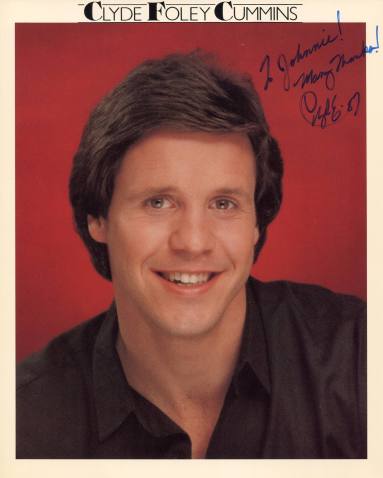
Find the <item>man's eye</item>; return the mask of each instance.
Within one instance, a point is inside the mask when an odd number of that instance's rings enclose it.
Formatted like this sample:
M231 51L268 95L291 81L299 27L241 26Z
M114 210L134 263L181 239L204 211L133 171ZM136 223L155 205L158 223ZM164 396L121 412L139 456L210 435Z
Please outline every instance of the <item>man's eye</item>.
M225 198L222 198L215 200L214 207L217 209L223 210L232 209L236 207L236 204L231 200Z
M165 198L161 197L157 197L159 198L152 198L147 201L147 205L152 208L156 209L160 209L167 208L171 207L171 204L169 200Z

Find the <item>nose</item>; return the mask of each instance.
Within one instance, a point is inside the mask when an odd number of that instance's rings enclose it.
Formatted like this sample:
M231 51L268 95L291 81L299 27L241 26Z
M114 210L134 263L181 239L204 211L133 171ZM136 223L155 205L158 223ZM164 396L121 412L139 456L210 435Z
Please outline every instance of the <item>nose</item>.
M204 213L204 211L195 209L187 211L184 210L174 222L169 241L170 247L174 252L186 254L191 257L194 257L207 254L213 250L215 245L215 240L209 220Z

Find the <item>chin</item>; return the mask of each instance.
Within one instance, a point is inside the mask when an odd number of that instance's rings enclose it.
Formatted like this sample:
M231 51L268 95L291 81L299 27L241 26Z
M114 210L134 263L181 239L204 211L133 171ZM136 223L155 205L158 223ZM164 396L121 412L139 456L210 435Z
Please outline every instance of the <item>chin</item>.
M160 316L158 314L152 319L152 323L156 326L157 330L161 330L165 334L169 336L181 338L196 338L205 336L213 331L219 324L223 316L223 314L218 311L208 313L205 307L203 311L186 309L181 307L179 311L173 311L170 316L168 309L165 314Z

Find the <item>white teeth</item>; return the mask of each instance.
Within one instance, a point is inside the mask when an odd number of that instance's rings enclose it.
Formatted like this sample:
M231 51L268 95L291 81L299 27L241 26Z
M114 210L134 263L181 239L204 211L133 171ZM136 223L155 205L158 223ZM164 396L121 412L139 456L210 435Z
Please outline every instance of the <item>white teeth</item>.
M184 283L190 283L193 276L192 277L191 275L189 279L189 274L183 273L181 275L181 282Z
M197 273L174 272L166 272L161 274L163 277L172 282L182 283L183 284L188 285L201 284L207 282L212 275L208 273L201 273L195 274Z

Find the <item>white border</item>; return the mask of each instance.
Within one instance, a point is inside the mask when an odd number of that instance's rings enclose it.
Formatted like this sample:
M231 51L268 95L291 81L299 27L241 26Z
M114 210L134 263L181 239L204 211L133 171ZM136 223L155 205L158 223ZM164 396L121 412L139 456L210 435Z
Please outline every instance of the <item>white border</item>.
M77 0L0 0L0 69L1 73L0 90L0 235L1 239L0 256L0 302L2 306L2 331L0 338L1 415L0 420L0 475L6 477L41 477L45 476L66 477L71 473L84 476L105 477L123 473L127 476L155 475L156 478L178 476L185 478L208 474L215 477L238 476L244 477L257 475L266 478L271 476L323 478L344 476L351 477L382 477L383 399L382 346L383 328L381 318L381 296L383 291L382 254L383 169L382 164L383 158L381 145L383 104L382 100L383 50L367 56L367 142L368 160L367 169L368 191L368 303L369 313L368 358L369 387L368 402L369 458L365 460L222 460L209 461L92 460L14 460L15 433L14 428L14 381L15 253L15 209L14 126L15 122L14 99L14 23L19 22L73 22L84 21ZM336 9L342 10L342 22L367 22L367 43L374 43L376 24L383 31L383 2L378 0L359 1L355 0L302 0L301 21L333 22Z

